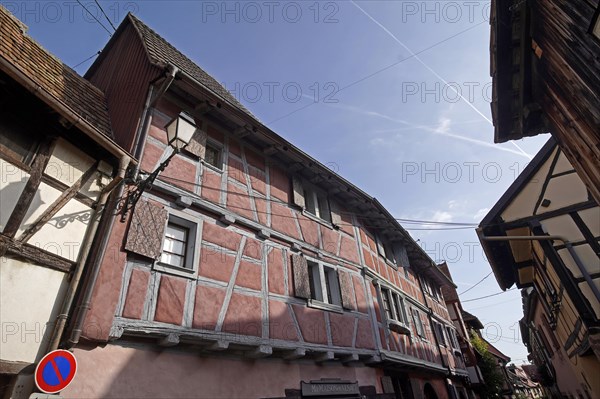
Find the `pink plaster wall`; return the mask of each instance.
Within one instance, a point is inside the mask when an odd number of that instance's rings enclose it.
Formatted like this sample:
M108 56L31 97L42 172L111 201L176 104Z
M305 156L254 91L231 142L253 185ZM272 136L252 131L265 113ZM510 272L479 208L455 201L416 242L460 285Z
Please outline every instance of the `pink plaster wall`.
M174 349L126 347L109 344L104 347L85 348L75 349L75 355L78 360L78 372L72 384L60 394L65 398L204 398L217 399L285 397L285 389L299 389L301 380L307 381L325 378L338 378L376 387L377 392L381 392L380 380L381 370L365 367L350 367L338 365L317 365L313 363L297 362L287 362L279 359L241 360L223 357L205 357L197 353Z

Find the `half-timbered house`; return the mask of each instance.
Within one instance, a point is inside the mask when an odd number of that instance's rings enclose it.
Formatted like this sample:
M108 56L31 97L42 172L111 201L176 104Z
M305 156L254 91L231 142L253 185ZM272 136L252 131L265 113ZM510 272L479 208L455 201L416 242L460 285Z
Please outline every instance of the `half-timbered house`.
M128 177L129 187L123 198L122 222L114 224L105 243L99 274L87 285L91 296L77 316L70 341L80 364L78 379L62 394L66 397L114 397L297 398L339 395L346 397L453 398L467 374L461 355L437 340L434 325L443 325L452 338L456 334L439 286L452 283L393 217L376 200L265 126L209 75L134 16L128 15L84 77L105 92L116 141L141 160ZM193 126L196 132L185 148L175 154L169 143L166 127L175 122Z
M537 366L545 372L547 385L557 384L557 395L592 398L600 397L600 338L600 208L560 147L551 138L480 224L478 232L482 244L500 287L504 290L514 286L527 289L522 291L524 301L523 338Z
M33 369L41 357L61 344L68 318L71 314L76 293L80 291L82 278L93 268L95 238L100 237L107 221L111 219L109 195L123 178L130 161L129 155L114 142L105 99L102 92L54 57L28 36L25 26L0 5L0 304L1 328L0 355L0 397L27 398L33 389Z
M565 156L573 166L596 201L600 203L600 73L600 4L598 0L577 1L557 0L491 0L491 74L493 78L493 97L491 106L495 130L494 141L498 143L549 132L553 135Z

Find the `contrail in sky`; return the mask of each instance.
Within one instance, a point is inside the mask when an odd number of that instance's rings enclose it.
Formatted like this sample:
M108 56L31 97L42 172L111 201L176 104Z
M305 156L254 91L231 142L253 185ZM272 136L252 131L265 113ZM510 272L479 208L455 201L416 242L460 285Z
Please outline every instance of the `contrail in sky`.
M446 85L452 89L465 103L489 123L493 126L493 122L472 104L460 93L441 76L434 70L430 67L417 55L400 40L390 31L362 8L353 0L349 1L372 21L382 29L393 39L405 49L414 58ZM510 141L519 151L523 155L532 160L532 156L524 151L520 146L513 141Z

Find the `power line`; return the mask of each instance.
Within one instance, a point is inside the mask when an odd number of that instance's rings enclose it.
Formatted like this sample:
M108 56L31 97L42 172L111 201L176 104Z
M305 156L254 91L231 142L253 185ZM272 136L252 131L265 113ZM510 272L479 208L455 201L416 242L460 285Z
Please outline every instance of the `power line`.
M444 222L429 221L401 218L394 218L395 221L410 224L441 226L437 228L407 228L407 230L426 230L428 231L443 230L470 229L478 226L476 224ZM290 208L287 202L274 198L269 199L265 197L216 188L206 186L186 180L164 175L158 180L167 179L173 181L179 182L198 187L202 187L203 190L209 190L261 200L273 202ZM383 217L371 217L361 216L351 212L340 212L341 214L350 215L355 215L360 220L372 220L376 219L381 220L389 220L389 218ZM285 217L291 217L288 215L275 215L271 213L271 215ZM252 210L252 209L241 207L234 207L246 210ZM351 223L341 223L350 226L355 226ZM376 226L365 226L368 227L378 227ZM259 213L266 213L264 212L256 211Z
M72 67L72 69L74 69L78 67L91 59L95 57L101 53L101 51L98 51L92 55L79 63Z
M417 52L411 54L411 55L391 64L372 73L348 84L338 89L337 92L339 92L351 87L368 79L397 65L403 62L413 58L456 37L473 29L486 22L488 22L485 20L472 26L431 45ZM280 117L270 121L268 124L271 124L283 119L307 108L318 103L316 102L310 102L310 103L286 114Z
M95 2L98 6L101 12L102 12L106 19L109 23L115 32L116 30L116 29L114 25L107 15L98 1L99 0L94 0Z
M457 294L460 295L461 295L471 290L488 278L493 272L491 272L488 274L472 286L466 290L460 293Z
M107 29L105 25L93 14L82 4L80 0L76 0L79 5L101 26L109 35L111 38L112 36L112 34L109 29Z
M500 295L517 289L516 287L508 290L492 294L485 296L474 298L466 300L461 300L462 303L464 303L479 300L495 296Z

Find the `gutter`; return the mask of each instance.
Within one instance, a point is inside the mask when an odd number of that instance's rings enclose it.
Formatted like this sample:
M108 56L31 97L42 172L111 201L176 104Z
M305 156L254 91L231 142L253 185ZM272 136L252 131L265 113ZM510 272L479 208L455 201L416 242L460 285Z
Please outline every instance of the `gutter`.
M102 133L95 127L51 94L43 87L27 76L2 56L0 56L0 68L12 78L45 103L50 106L62 116L66 118L74 127L77 127L90 138L101 145L105 149L117 157L128 156L132 164L137 164L137 161L128 152L123 149L113 140Z

